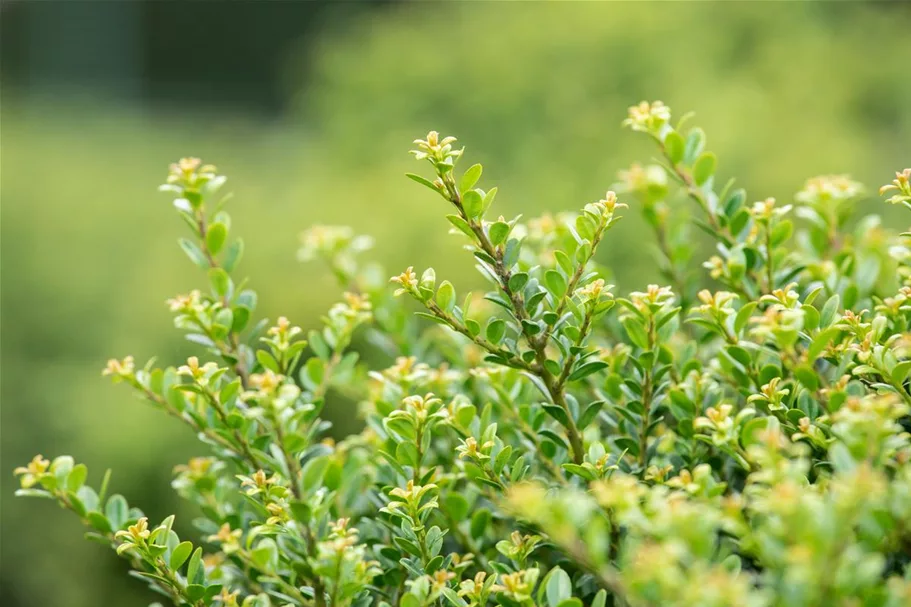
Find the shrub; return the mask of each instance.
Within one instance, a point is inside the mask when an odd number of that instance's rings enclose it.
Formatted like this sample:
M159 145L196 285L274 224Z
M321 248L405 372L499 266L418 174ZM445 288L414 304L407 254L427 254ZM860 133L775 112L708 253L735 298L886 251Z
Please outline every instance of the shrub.
M143 400L190 427L211 453L175 469L174 489L200 509L195 525L209 551L177 536L173 515L156 525L119 495L108 495L108 473L97 491L86 484L87 468L70 457L37 458L20 469L21 495L50 498L77 515L95 538L129 561L135 574L177 606L390 605L622 606L907 605L911 597L911 438L907 432L911 365L911 233L893 234L872 215L851 223L864 188L844 175L812 178L789 205L768 199L749 205L744 191L716 183L716 161L701 130L672 124L669 108L657 101L631 107L625 125L652 138L660 150L658 165L629 168L615 189L574 216L544 217L523 223L490 213L497 189L480 190L481 165L455 171L464 151L433 131L416 143L415 158L431 165L430 177L408 176L445 200L453 233L462 238L492 290L483 296L459 296L452 282L409 268L388 283L382 270L361 260L371 241L340 227L316 227L306 232L300 258L324 260L347 292L308 336L286 319L255 321L256 294L234 277L244 248L222 206L225 178L193 158L172 165L165 190L193 235L179 246L208 276L208 288L170 299L175 325L211 359L191 358L178 368L137 367L131 357L110 361L104 373L132 388ZM669 286L650 285L625 297L615 296L595 253L628 204L638 208L654 232L660 268ZM358 399L365 430L334 443L320 413L333 392ZM892 203L911 207L911 168L882 189ZM693 271L693 230L708 232L718 252ZM682 209L682 197L694 201L695 215Z

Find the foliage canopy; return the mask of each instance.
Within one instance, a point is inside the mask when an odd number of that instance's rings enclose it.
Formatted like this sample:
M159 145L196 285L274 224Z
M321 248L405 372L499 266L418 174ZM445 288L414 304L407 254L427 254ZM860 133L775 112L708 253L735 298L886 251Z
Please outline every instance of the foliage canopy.
M415 142L413 153L431 172L407 175L439 197L449 223L492 288L485 295L459 294L452 282L410 267L393 279L363 258L371 240L342 227L318 226L306 232L300 258L323 260L347 292L308 336L286 318L256 320L257 296L235 272L244 250L223 207L225 176L194 158L173 164L164 187L191 233L179 246L207 276L207 287L167 300L177 326L202 352L176 368L112 359L104 372L159 410L189 426L210 453L175 469L174 490L199 507L199 541L180 540L170 517L156 525L121 495L108 495L109 473L96 490L87 484L87 468L67 456L36 459L17 470L24 496L50 498L77 515L90 529L88 536L115 549L150 586L176 606L484 606L701 606L906 605L911 599L911 390L911 233L893 234L875 215L852 220L864 187L845 176L814 177L789 205L770 198L750 204L744 191L721 183L703 131L658 102L633 105L624 124L652 139L661 155L657 164L625 170L614 189L573 216L507 219L492 212L498 188L481 189L482 166L457 169L465 151L434 131ZM615 295L594 255L629 206L652 227L666 284ZM324 437L330 425L320 417L329 390L344 391L360 400L365 429L336 443ZM911 208L911 168L881 189L891 203ZM356 334L395 363L373 370L352 346ZM717 254L694 261L693 230L709 233ZM699 212L692 221L674 207L687 197Z

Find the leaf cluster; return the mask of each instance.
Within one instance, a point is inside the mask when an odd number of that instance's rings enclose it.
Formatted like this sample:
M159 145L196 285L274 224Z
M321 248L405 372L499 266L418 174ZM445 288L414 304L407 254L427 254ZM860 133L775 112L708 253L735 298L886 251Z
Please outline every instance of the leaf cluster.
M430 169L408 177L430 190L490 290L463 294L431 268L407 269L388 283L376 265L362 260L371 240L342 227L318 226L305 233L300 258L323 260L346 293L308 335L286 318L255 320L257 296L236 273L243 252L220 194L226 179L213 167L189 158L172 165L164 190L191 233L179 245L206 277L205 287L167 300L176 326L201 352L179 366L138 368L131 357L110 361L104 373L194 432L206 453L175 469L174 490L199 508L197 544L180 540L169 516L156 526L120 495L107 496L108 474L97 491L86 484L88 470L68 456L36 459L18 470L22 496L49 498L82 519L91 538L112 547L163 600L181 606L504 607L907 605L911 596L911 234L892 231L875 216L854 218L864 188L846 176L815 177L785 205L769 197L753 203L730 181L719 187L718 162L702 130L673 119L665 104L644 102L630 108L625 125L655 141L657 160L622 172L615 188L572 215L529 219L494 215L497 187L481 188L482 166L458 167L465 151L434 131L415 142L414 157ZM617 294L596 253L627 208L640 212L654 235L659 266L668 283ZM364 431L334 442L322 413L337 393L359 402ZM910 207L909 168L882 189L889 202ZM708 234L716 253L694 265L693 227ZM374 349L377 356L361 358L353 343Z

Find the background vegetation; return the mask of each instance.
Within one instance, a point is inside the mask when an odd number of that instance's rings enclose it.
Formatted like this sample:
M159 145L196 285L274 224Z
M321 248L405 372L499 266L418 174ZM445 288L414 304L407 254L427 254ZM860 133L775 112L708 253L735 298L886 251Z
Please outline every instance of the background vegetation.
M911 9L902 4L790 5L681 3L553 4L456 3L322 11L320 19L299 13L301 40L281 54L241 58L207 53L207 35L200 33L192 55L171 64L172 89L150 86L128 96L101 89L93 77L62 83L21 76L4 50L2 122L2 353L2 459L7 469L36 453L71 453L94 470L114 467L114 486L156 519L176 509L185 524L191 517L169 488L170 469L196 453L192 436L99 379L106 358L131 353L141 360L160 352L173 364L191 351L171 329L164 299L195 284L174 243L182 228L155 187L163 180L167 163L189 153L218 164L236 193L231 212L248 245L243 267L261 296L261 312L274 318L280 311L307 328L337 296L330 276L295 261L298 232L312 223L345 223L376 237L379 260L395 270L418 256L466 289L477 280L451 257L459 250L424 193L401 177L412 163L402 149L430 128L458 134L500 189L498 204L527 216L576 208L600 196L632 158L649 157L645 142L617 128L627 106L643 98L661 98L680 111L694 109L721 159L720 176L738 175L754 201L771 195L787 201L809 175L849 171L873 190L911 159L911 85L905 64L911 53ZM82 542L78 523L65 516L42 518L45 505L12 500L14 479L2 473L2 564L0 602L5 605L97 605L132 592L119 606L145 605L150 600L103 548ZM631 211L600 252L615 269L619 292L658 279L649 257L631 252L641 230ZM217 88L230 80L215 74L251 71L244 61L261 62L278 94L236 103L234 82L223 97L184 94L181 82ZM243 33L245 48L267 43L273 25L287 31L289 16L272 9L274 23L256 23ZM82 37L115 35L98 22L73 20L65 40L77 45ZM350 421L354 405L331 397L328 416ZM416 236L432 220L441 239L427 242ZM216 25L239 17L212 8L208 19ZM181 20L176 3L171 18L154 17L161 30ZM4 7L4 35L22 6ZM51 45L55 33L33 28L30 35ZM871 197L870 211L883 212L883 204Z

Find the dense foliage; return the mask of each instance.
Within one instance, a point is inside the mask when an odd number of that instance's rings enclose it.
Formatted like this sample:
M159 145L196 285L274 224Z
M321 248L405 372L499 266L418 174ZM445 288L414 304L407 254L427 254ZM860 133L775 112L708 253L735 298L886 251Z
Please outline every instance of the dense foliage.
M192 357L179 367L136 366L132 358L111 361L105 372L155 407L191 427L211 453L175 470L174 489L202 512L195 524L207 549L179 539L170 516L156 526L120 495L108 495L108 474L97 491L86 484L87 469L66 456L49 461L39 456L18 471L24 495L50 498L77 514L91 529L88 536L111 546L155 589L176 605L402 605L486 605L572 607L579 605L906 605L911 598L911 439L906 429L911 402L911 233L894 234L874 216L852 219L864 188L843 175L812 178L789 205L769 199L749 204L744 191L716 182L716 160L701 129L672 122L669 108L656 101L631 107L625 125L653 139L661 154L658 164L625 170L616 189L572 216L507 219L490 211L498 190L479 188L481 165L456 170L464 151L433 131L416 143L415 158L431 166L430 176L408 175L431 191L493 290L483 296L458 295L452 282L409 268L388 283L383 270L361 260L371 241L342 227L315 227L307 233L300 257L324 260L347 293L307 338L288 319L255 321L256 295L235 275L244 248L222 206L225 178L193 158L173 164L165 189L192 234L180 247L208 276L208 288L168 300L177 325L209 360ZM622 297L606 284L594 254L627 206L639 211L653 230L667 286L651 285ZM323 438L329 424L320 417L330 387L359 399L366 429L337 443ZM356 334L397 359L390 368L372 369L349 347ZM882 189L891 203L911 207L911 168ZM697 229L715 240L717 253L700 265L690 244ZM698 209L693 218L670 205L679 191Z
M397 272L413 263L433 267L462 291L484 289L483 280L459 252L459 239L442 237L440 205L429 203L425 188L403 186L401 173L415 170L403 147L432 127L469 144L470 161L485 164L484 185L501 187L494 213L535 217L547 211L571 211L601 197L617 169L652 154L647 138L630 136L615 127L631 101L658 95L675 108L695 108L725 179L732 174L751 195L789 200L809 175L847 172L869 187L892 180L890 168L907 167L911 126L911 79L902 77L911 48L909 3L664 3L659 11L650 3L385 3L380 11L356 12L342 5L276 64L261 62L257 68L282 80L282 111L234 112L236 98L217 103L191 101L200 88L223 91L221 73L237 74L237 56L207 52L204 70L190 60L174 63L168 92L130 81L127 98L117 97L82 70L64 76L69 85L42 95L43 77L10 87L3 69L1 231L3 337L0 341L0 413L4 427L0 455L10 468L37 453L70 453L96 473L113 464L117 491L132 498L154 521L176 512L178 534L191 536L195 507L169 490L171 467L200 452L191 432L97 379L97 368L114 352L174 364L198 352L174 330L162 298L197 287L200 276L172 243L182 226L150 192L163 178L157 168L187 152L217 163L236 197L228 210L249 246L239 269L259 295L258 317L287 316L309 333L339 294L319 264L298 264L291 253L300 229L315 223L347 225L376 239L370 258ZM112 596L124 607L148 605L150 592L124 575L125 561L101 558L103 546L83 541L74 516L52 516L29 500L13 499L14 477L0 474L2 554L0 604L23 607L39 604L92 607ZM626 212L622 226L600 245L595 259L610 266L610 280L622 294L664 281L653 262L652 241L639 212ZM332 388L323 414L336 441L360 428L351 398ZM870 195L857 203L856 213L881 212L886 225L905 225L904 211ZM260 30L252 26L226 35L252 49L251 60L261 61ZM362 330L351 344L376 369L392 364L364 342ZM178 35L172 24L155 21L149 35L162 40ZM84 53L79 36L63 37L51 26L54 43ZM709 257L709 238L695 233L695 260ZM67 19L68 27L106 28L100 20ZM671 201L679 215L696 207ZM441 235L428 248L425 233ZM147 23L149 11L131 11Z

